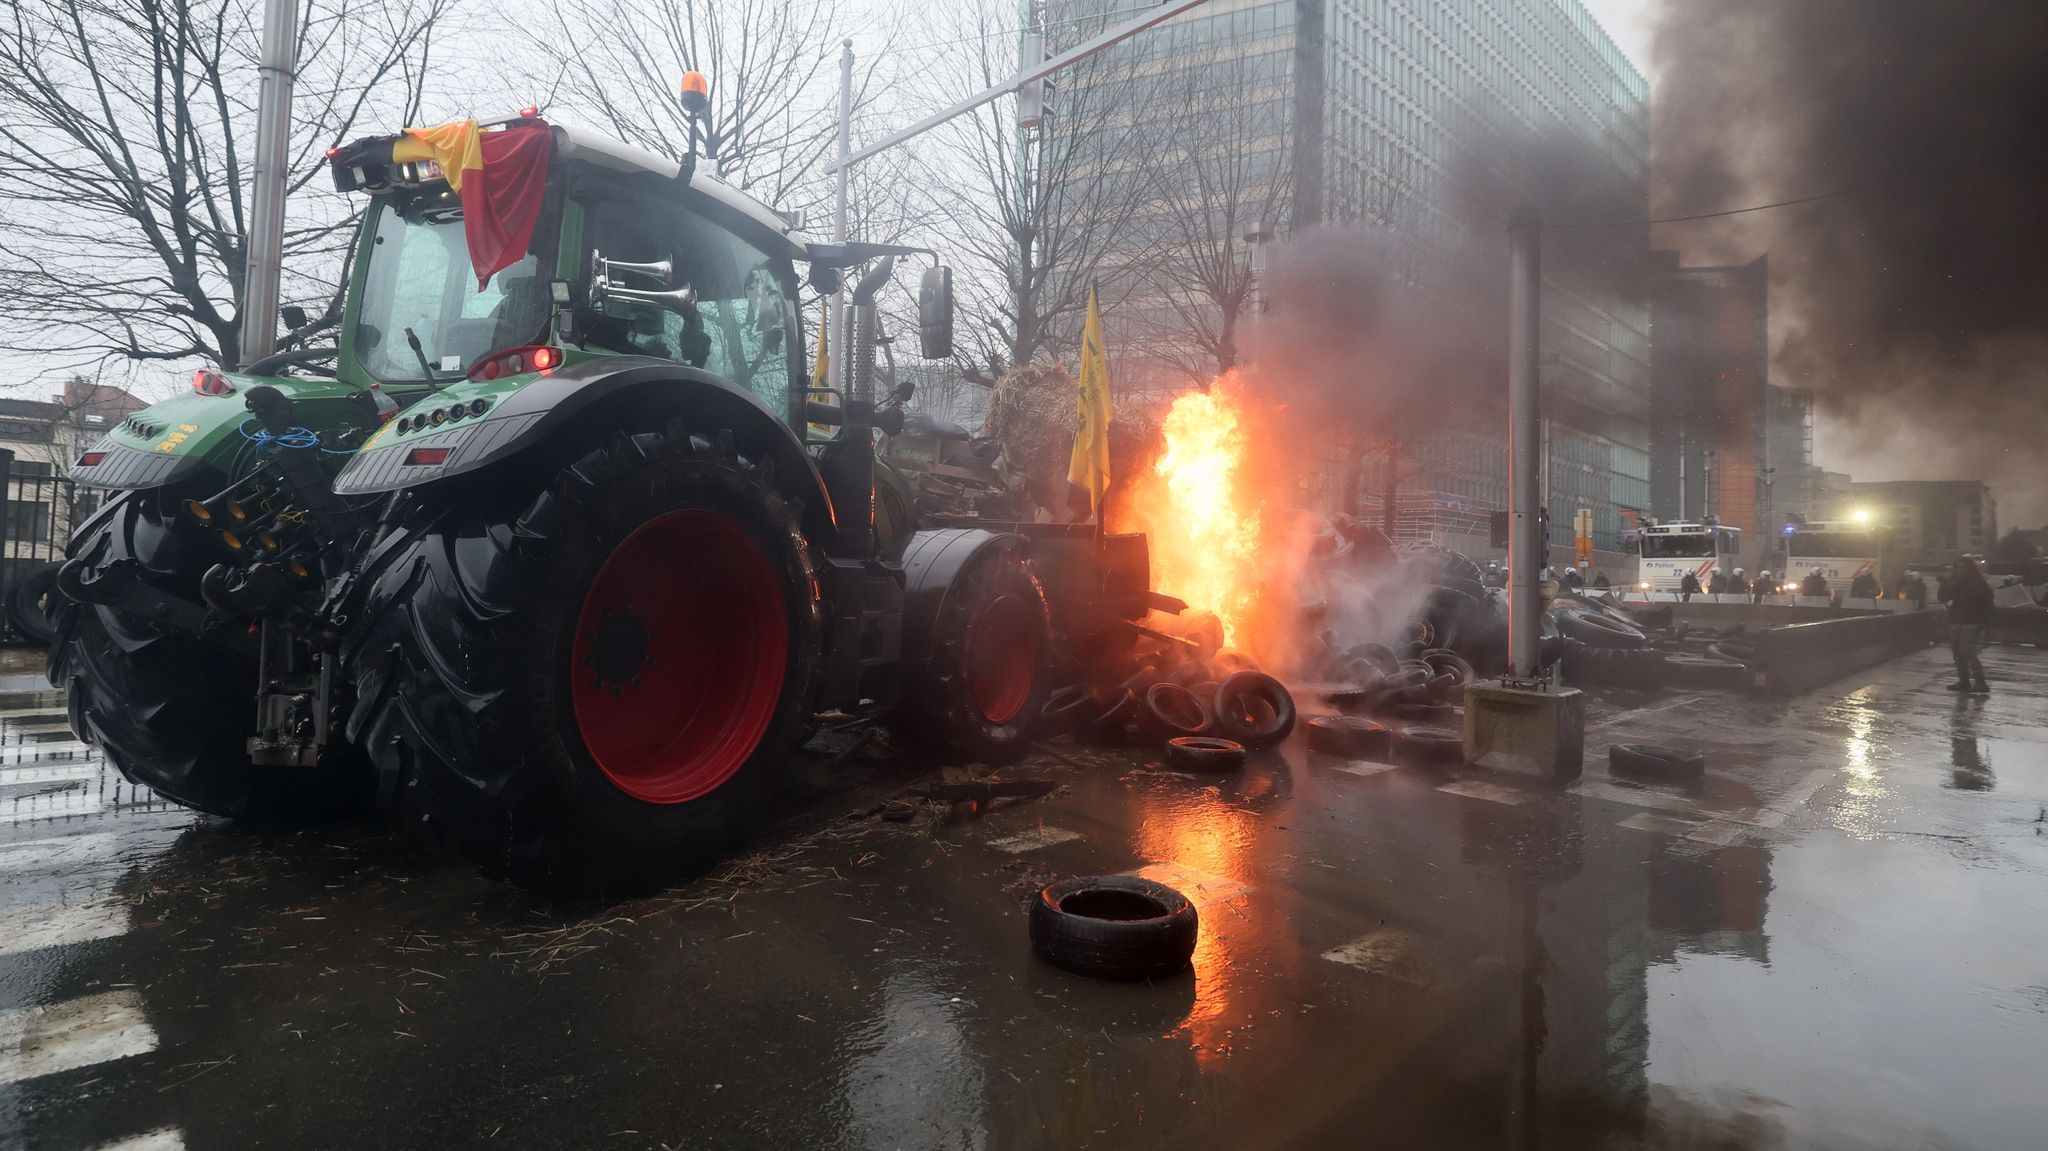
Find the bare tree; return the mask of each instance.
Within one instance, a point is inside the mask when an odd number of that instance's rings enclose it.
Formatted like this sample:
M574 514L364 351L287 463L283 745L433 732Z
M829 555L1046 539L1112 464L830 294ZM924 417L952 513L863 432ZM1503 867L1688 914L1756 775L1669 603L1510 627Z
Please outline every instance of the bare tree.
M564 43L577 45L564 67L573 82L562 86L557 98L562 105L588 115L619 139L680 159L690 147L690 127L676 94L684 71L702 71L710 82L711 112L700 139L700 152L712 156L724 176L769 203L809 208L823 201L822 167L836 144L839 46L855 25L840 7L787 0L563 0L544 8L549 20L539 40L552 51ZM856 104L863 104L876 74L872 45L857 65Z
M1091 283L1099 287L1107 311L1145 274L1152 252L1132 228L1145 200L1156 137L1140 112L1146 78L1136 53L1118 48L1061 71L1040 127L1020 129L1013 100L999 100L953 122L943 148L913 159L922 184L947 190L930 205L930 214L945 227L947 244L966 264L958 288L965 314L967 377L982 383L1053 351L1072 349ZM959 10L947 32L967 47L946 54L931 78L950 98L993 85L1016 72L1018 39L1013 6L998 0L980 0ZM1107 15L1062 22L1047 38L1049 53L1107 27Z
M1263 222L1273 228L1284 228L1294 193L1290 94L1275 55L1246 56L1233 45L1221 45L1175 67L1156 92L1151 119L1171 142L1158 159L1157 195L1148 206L1162 243L1156 278L1171 328L1149 341L1156 358L1203 382L1239 363L1239 333L1253 291L1251 250L1243 237L1250 226Z
M230 364L237 360L248 212L248 162L253 150L259 5L255 0L17 0L0 35L0 210L11 224L0 236L0 315L13 335L9 349L39 355L52 373L94 362L204 359ZM296 196L323 173L321 152L371 119L409 117L418 112L435 25L452 0L303 0L300 19L285 247L286 298L306 305L316 321L293 336L297 340L338 321L343 296L336 272L357 209L334 197Z

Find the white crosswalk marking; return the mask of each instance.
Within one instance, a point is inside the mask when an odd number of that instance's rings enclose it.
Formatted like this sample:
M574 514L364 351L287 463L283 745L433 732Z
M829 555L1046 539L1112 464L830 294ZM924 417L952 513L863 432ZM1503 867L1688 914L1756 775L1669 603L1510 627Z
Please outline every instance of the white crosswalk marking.
M19 804L12 811L0 809L0 826L10 826L36 821L44 821L100 814L107 808L107 797L100 788L39 798L34 804Z
M69 945L117 936L126 932L130 923L130 910L126 904L108 902L102 899L58 904L45 903L13 906L0 910L0 958L43 948Z
M0 875L16 872L70 869L112 857L117 847L116 835L110 832L95 833L13 842L0 846Z
M100 764L61 760L49 762L0 767L0 787L10 787L15 785L96 779L100 773Z
M1510 806L1527 802L1530 796L1527 792L1514 788L1478 780L1467 779L1441 785L1438 791Z
M181 1130L174 1128L164 1128L112 1142L97 1145L89 1151L183 1151L185 1145Z
M153 1051L158 1046L157 1036L146 1021L138 993L130 988L83 997L56 1004L0 1012L0 1086Z
M76 762L76 758L89 751L89 746L81 741L71 740L9 745L0 745L0 766Z

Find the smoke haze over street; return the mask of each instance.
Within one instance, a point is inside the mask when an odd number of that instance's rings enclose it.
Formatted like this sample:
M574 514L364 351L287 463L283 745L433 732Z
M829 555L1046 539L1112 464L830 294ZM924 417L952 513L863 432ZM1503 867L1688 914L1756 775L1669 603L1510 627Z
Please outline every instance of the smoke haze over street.
M1652 207L1659 217L1835 193L1819 202L1660 229L1659 246L1680 246L1689 262L1745 261L1767 253L1772 270L1773 383L1814 389L1833 438L1822 445L1828 466L1849 468L1859 480L1918 476L1986 479L2000 501L2002 522L2029 527L2048 519L2048 489L2034 456L2048 427L2040 400L2048 383L2048 216L2042 205L2048 86L2048 7L1964 0L1936 5L1899 0L1730 0L1709 4L1668 1L1655 13Z

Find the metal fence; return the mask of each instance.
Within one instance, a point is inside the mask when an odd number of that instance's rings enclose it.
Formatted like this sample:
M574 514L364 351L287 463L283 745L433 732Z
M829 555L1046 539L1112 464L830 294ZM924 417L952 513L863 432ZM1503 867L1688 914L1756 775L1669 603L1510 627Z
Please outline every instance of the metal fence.
M168 811L175 807L149 789L131 782L69 728L62 693L46 692L0 693L0 835L10 827L89 820L129 811Z
M73 526L90 516L100 503L101 493L79 487L48 463L18 460L12 451L0 448L0 484L4 484L5 500L4 516L0 516L0 607L8 603L17 586L37 570L63 560ZM0 619L5 619L4 640L10 643L25 642L6 612L0 610Z

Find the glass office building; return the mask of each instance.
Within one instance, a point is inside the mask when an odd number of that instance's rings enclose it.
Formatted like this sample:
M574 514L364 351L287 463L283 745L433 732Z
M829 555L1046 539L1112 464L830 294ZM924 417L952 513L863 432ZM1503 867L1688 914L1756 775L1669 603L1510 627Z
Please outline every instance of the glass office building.
M1533 152L1496 146L1497 141L1567 137L1582 181L1595 186L1602 220L1641 220L1647 216L1648 111L1646 82L1577 0L1215 0L1135 39L1123 50L1156 76L1182 69L1219 71L1219 82L1241 82L1245 73L1216 70L1217 59L1253 59L1260 98L1288 112L1283 132L1270 133L1270 164L1289 166L1290 194L1277 222L1281 239L1316 222L1380 230L1392 257L1413 266L1416 292L1445 292L1441 304L1455 314L1468 310L1466 294L1433 286L1432 264L1480 250L1506 277L1506 215L1460 218L1475 181L1494 184L1484 199L1512 203ZM1568 544L1576 510L1592 509L1596 546L1607 550L1650 504L1649 314L1644 262L1646 227L1551 229L1545 240L1542 337L1547 493L1555 544ZM1321 484L1330 503L1390 522L1399 538L1430 537L1485 551L1471 538L1506 500L1504 378L1501 405L1457 414L1454 426L1406 438L1395 458L1346 463L1320 452L1338 476ZM1042 12L1054 47L1078 40L1089 16L1128 13L1129 4L1052 2ZM1121 319L1136 327L1171 317L1163 307L1149 314L1141 293ZM1187 115L1186 99L1138 115ZM1473 305L1475 324L1498 324Z

